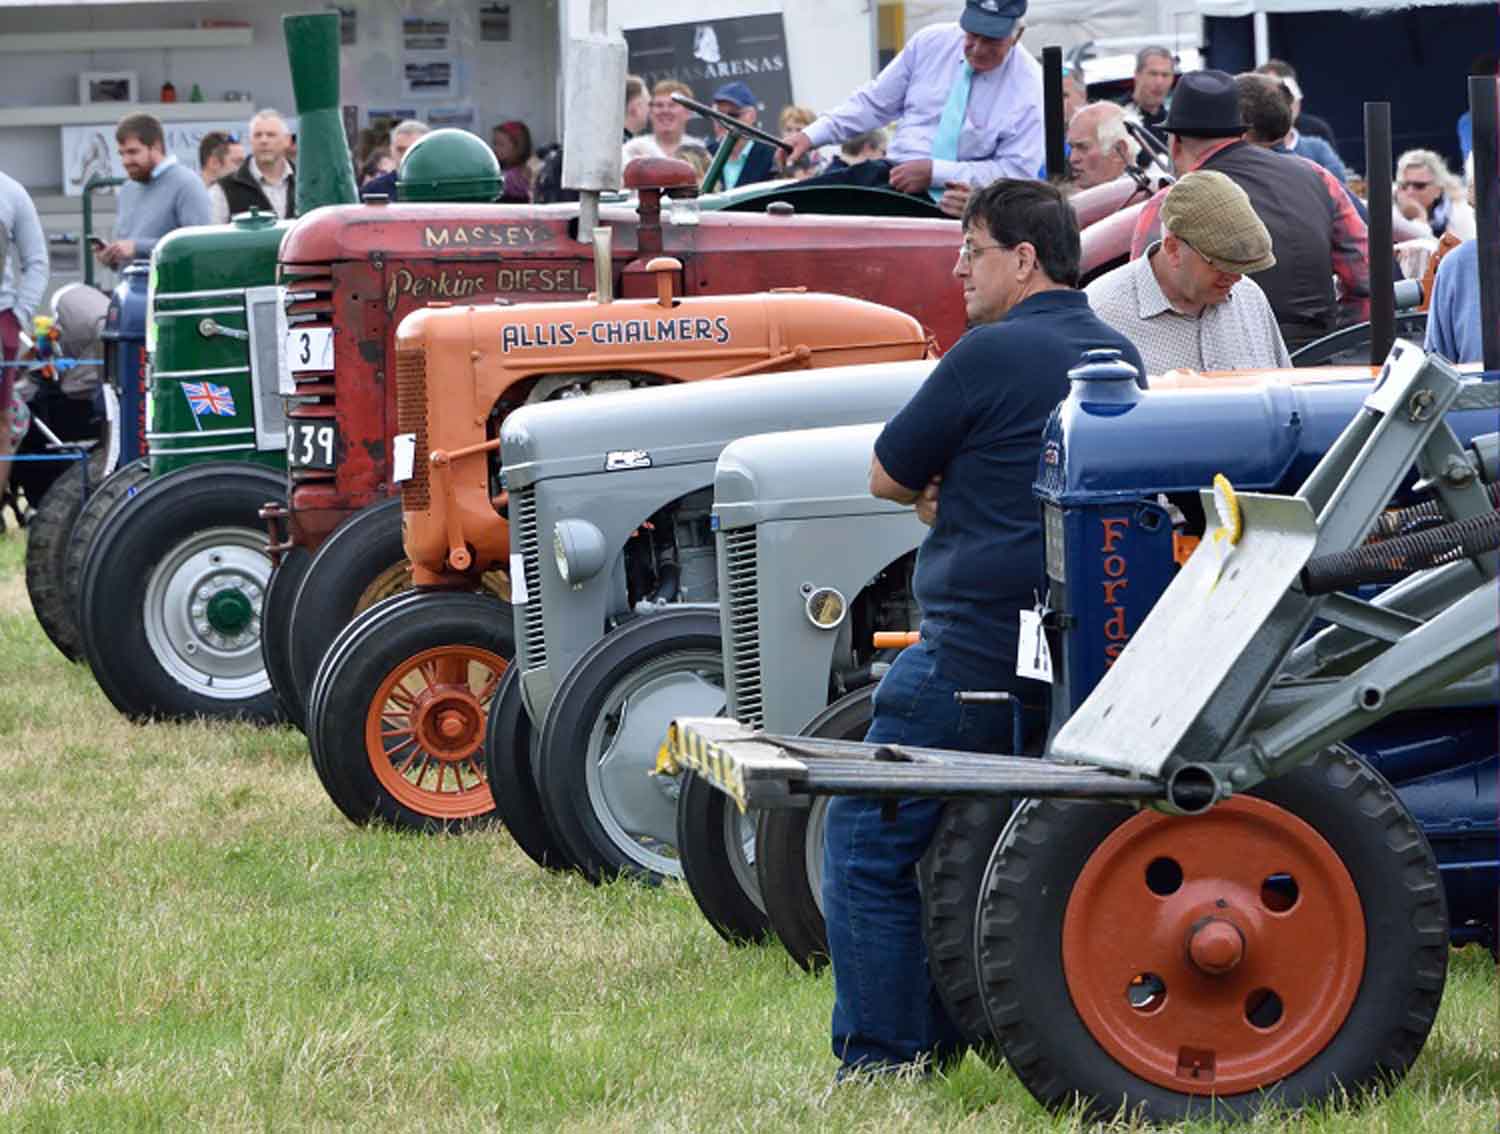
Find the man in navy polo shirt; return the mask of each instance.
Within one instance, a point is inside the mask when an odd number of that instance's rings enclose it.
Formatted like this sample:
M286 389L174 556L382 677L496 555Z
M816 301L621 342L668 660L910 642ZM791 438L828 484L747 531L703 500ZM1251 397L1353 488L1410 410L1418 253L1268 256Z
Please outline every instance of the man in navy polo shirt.
M1030 609L1044 585L1042 527L1032 492L1046 420L1068 391L1068 374L1088 349L1115 348L1143 374L1140 355L1130 341L1095 317L1079 290L1080 238L1074 214L1058 190L1043 182L1002 179L971 196L964 213L964 242L953 274L961 281L971 327L877 439L869 477L873 495L914 505L932 529L920 548L914 589L922 611L921 640L901 653L876 691L867 741L1001 753L1011 746L1011 710L1005 705L958 705L953 696L959 690L1007 690L1037 703L1041 688L1024 689L1015 672L1020 609ZM928 974L915 869L932 836L944 804L940 800L902 799L893 818L883 817L880 799L836 796L827 807L824 907L834 971L833 1047L844 1077L851 1071L922 1067L961 1051L961 1039L940 1002Z

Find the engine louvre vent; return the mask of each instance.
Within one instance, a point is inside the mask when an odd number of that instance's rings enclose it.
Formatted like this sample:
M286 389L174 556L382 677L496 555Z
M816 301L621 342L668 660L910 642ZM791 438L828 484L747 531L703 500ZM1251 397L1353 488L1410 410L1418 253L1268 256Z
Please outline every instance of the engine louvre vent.
M726 532L721 535L726 585L724 632L728 639L731 671L726 682L732 715L742 723L757 728L762 727L764 715L758 610L757 528L749 527Z
M397 425L398 433L415 433L415 458L411 477L402 484L403 508L412 511L426 510L430 505L430 488L429 481L425 349L397 348L396 353L397 407Z
M528 487L512 492L510 498L513 545L521 554L527 600L523 609L523 632L519 660L524 670L546 668L547 652L544 628L543 601L539 554L539 539L535 489Z

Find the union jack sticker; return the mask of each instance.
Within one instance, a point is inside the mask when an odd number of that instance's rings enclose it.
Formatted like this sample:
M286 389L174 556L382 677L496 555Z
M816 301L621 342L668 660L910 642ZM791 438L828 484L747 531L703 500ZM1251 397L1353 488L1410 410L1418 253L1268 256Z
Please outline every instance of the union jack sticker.
M234 397L229 387L209 382L196 383L182 382L181 388L189 403L190 408L195 417L200 417L206 414L214 416L232 416L236 413Z

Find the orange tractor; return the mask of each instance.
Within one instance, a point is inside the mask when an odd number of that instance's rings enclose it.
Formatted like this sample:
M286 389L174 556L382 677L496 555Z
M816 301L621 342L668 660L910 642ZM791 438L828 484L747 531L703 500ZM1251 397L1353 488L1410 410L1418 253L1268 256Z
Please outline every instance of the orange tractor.
M582 395L613 395L644 387L930 357L934 349L919 322L902 312L864 301L791 289L758 294L683 299L672 292L681 264L664 256L647 265L657 280L656 298L505 306L430 306L403 319L396 336L398 431L392 445L395 478L401 489L403 541L415 590L373 605L345 629L327 651L310 693L307 730L315 767L337 806L356 823L376 817L425 830L490 816L494 808L485 772L484 735L489 705L514 652L511 611L498 602L525 576L514 570L499 447L501 421L519 406ZM646 543L657 544L656 528L673 523L671 501L639 533ZM628 473L630 453L612 454Z

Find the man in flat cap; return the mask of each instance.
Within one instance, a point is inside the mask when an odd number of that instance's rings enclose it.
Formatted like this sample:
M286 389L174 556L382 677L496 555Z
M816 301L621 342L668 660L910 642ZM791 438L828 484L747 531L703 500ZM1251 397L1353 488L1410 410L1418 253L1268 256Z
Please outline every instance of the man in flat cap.
M978 188L1000 178L1035 178L1044 161L1041 70L1035 58L1019 43L1028 0L967 0L960 21L923 27L882 72L835 109L785 139L794 147L784 160L790 166L811 148L824 146L899 120L884 161L869 161L820 179L882 186L939 200L948 182L963 182Z
M1222 173L1201 170L1185 174L1166 194L1160 211L1162 238L1149 246L1144 255L1094 280L1085 290L1096 315L1135 344L1152 376L1175 369L1208 370L1290 367L1289 355L1266 296L1247 273L1266 271L1276 263L1269 231L1256 214L1245 191Z
M1163 129L1172 137L1171 156L1178 172L1206 169L1223 173L1244 190L1254 210L1271 235L1276 262L1254 276L1271 305L1287 346L1294 350L1344 325L1367 318L1369 295L1368 231L1345 192L1324 182L1321 168L1312 163L1279 155L1246 142L1239 90L1234 77L1217 69L1186 73L1179 79ZM1159 213L1165 194L1158 194L1140 214L1132 240L1132 256L1139 256L1158 234Z

